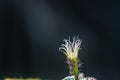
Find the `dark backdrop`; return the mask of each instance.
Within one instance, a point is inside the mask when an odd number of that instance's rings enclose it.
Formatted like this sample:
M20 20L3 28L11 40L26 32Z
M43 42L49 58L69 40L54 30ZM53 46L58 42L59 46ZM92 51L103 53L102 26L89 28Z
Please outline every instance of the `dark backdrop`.
M66 61L66 57L58 50L59 46L63 43L63 39L66 38L75 36L79 35L79 36L83 41L82 45L82 49L79 53L80 60L83 63L82 68L82 72L84 72L86 76L93 76L97 78L97 80L120 80L120 64L119 60L120 54L119 48L120 40L119 36L120 32L120 25L119 21L120 15L120 10L119 1L115 0L114 1L110 0L0 0L0 78L9 77L36 77L47 78L51 80L60 80L69 74L67 67Z

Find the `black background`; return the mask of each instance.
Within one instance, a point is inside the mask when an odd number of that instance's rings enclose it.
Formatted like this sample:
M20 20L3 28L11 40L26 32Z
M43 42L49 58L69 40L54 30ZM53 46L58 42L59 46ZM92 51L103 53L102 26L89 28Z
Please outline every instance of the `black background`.
M115 0L114 1L110 0L0 0L0 78L9 77L37 77L46 78L50 80L60 80L69 74L68 67L67 69L66 59L65 55L61 53L58 49L63 42L63 39L79 35L79 36L83 41L82 45L82 49L79 53L79 57L82 63L83 63L81 71L84 72L86 76L92 76L97 78L97 80L120 80L120 65L119 58L120 54L119 48L120 40L119 36L120 32L120 25L119 21L120 15L120 8L119 1Z

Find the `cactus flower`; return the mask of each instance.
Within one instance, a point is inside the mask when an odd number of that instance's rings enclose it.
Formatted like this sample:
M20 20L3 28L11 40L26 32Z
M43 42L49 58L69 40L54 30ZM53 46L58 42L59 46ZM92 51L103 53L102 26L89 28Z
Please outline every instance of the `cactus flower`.
M73 41L71 42L69 37L68 41L67 39L64 39L65 44L62 44L60 48L59 49L60 51L64 53L67 57L68 59L73 60L77 58L78 56L78 52L81 46L82 40L81 40L77 37L78 38L73 37Z

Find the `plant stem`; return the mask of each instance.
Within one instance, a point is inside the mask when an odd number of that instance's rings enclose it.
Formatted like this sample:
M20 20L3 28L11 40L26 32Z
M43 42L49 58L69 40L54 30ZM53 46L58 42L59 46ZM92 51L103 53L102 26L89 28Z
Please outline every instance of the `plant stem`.
M75 75L75 80L79 80L78 75L79 73L78 66L79 68L78 63L78 58L76 58L73 63L72 68L73 66L73 72L72 70L74 77Z

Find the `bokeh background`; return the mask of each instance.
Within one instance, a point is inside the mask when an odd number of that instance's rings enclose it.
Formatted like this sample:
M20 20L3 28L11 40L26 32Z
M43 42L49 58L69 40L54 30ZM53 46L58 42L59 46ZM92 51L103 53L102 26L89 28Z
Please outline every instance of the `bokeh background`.
M81 71L85 73L86 76L92 76L97 78L97 80L120 80L120 53L119 48L120 40L119 35L120 37L120 22L119 24L120 13L119 9L120 9L119 1L117 0L60 0L0 0L0 78L9 77L18 77L16 78L22 77L26 78L27 77L36 77L45 78L51 80L60 80L69 74L66 62L66 58L64 54L58 51L58 49L63 42L63 39L67 39L69 36L71 37L79 35L79 36L83 41L82 45L82 49L79 53L79 57L82 63L82 67Z

